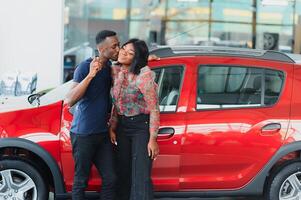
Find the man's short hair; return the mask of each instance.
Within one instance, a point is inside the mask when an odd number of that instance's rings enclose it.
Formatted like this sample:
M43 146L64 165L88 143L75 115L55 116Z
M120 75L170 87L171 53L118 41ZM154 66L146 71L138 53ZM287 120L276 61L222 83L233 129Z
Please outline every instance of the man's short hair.
M115 36L117 35L116 32L109 30L102 30L104 31L100 31L96 36L96 45L100 44L102 42L108 37Z

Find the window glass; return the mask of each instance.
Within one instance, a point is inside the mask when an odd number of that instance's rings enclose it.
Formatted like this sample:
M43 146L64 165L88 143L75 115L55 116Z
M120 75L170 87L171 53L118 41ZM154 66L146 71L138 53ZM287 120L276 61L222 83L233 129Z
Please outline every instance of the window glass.
M197 109L220 108L245 107L250 107L275 104L280 94L284 80L284 76L283 72L273 70L247 67L221 66L200 66L198 74L197 103ZM265 88L264 92L262 92L263 84ZM263 94L265 98L262 98Z
M158 82L160 77L161 71L161 69L155 69L153 70L155 73L155 81L158 85L159 83Z
M243 68L237 67L239 68L230 68L228 69L232 71L229 72L229 81L227 85L227 91L230 92L234 92L238 90L242 87L243 81L245 77L247 69L248 68Z
M282 72L278 71L270 70L266 70L265 73L265 94L264 103L267 105L271 105L275 103L276 103L281 91L283 82L284 82L284 75Z
M162 112L172 112L176 111L176 109L180 94L181 82L183 74L183 67L179 66L174 66L170 67L167 67L153 70L156 74L156 79L154 80L158 83L159 89L158 87L160 110Z
M225 1L212 1L212 19L217 20L229 21L234 22L252 22L252 7L253 1L251 0L238 1L236 0L229 0Z

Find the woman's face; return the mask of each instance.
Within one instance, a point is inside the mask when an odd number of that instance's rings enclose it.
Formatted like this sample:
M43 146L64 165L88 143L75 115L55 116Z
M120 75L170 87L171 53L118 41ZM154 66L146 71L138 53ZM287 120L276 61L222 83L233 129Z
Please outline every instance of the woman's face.
M122 47L121 48L119 52L118 58L118 62L124 65L130 65L132 62L135 55L135 52L134 47L132 43L129 43Z

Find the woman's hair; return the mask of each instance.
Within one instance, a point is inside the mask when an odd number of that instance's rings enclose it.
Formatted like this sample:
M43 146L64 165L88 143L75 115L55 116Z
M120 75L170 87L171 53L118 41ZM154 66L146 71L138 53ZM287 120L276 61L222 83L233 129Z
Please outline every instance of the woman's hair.
M123 47L128 44L132 43L134 48L135 54L129 71L137 75L140 73L140 69L146 66L148 62L149 52L148 48L146 44L143 40L139 40L139 39L134 38L129 40L124 44L121 46Z

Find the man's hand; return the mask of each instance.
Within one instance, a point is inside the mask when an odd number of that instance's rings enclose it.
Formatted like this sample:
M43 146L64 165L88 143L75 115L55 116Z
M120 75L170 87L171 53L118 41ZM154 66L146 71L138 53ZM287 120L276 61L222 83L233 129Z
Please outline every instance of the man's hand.
M90 64L90 70L88 76L88 77L93 78L95 77L98 72L99 71L101 70L103 66L103 62L100 61L102 60L98 57L95 57Z

